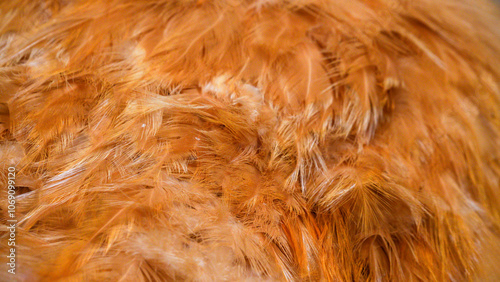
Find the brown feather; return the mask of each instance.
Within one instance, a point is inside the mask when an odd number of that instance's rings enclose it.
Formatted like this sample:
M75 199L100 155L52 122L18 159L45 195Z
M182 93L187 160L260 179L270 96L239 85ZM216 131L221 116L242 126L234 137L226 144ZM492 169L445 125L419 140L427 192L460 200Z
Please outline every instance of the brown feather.
M127 0L20 0L0 2L0 180L7 187L9 166L16 167L16 276L8 272L8 189L0 189L0 221L1 281L40 281L237 281L241 280L336 281L496 281L500 279L500 109L500 14L497 5L486 1L458 0L431 1L382 0L216 1L172 0L137 1Z

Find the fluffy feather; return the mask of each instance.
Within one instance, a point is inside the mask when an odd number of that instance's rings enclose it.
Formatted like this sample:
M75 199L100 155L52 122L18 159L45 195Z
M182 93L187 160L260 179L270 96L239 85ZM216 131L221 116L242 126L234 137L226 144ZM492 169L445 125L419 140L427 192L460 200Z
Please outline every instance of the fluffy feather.
M490 2L469 0L241 1L157 0L153 1L21 0L0 2L0 150L2 187L7 187L7 166L17 168L18 272L15 277L20 281L160 281L172 280L209 281L259 280L384 281L432 281L497 280L500 255L500 41L498 8ZM0 190L1 254L8 253L6 225L7 189ZM12 279L3 262L0 280Z

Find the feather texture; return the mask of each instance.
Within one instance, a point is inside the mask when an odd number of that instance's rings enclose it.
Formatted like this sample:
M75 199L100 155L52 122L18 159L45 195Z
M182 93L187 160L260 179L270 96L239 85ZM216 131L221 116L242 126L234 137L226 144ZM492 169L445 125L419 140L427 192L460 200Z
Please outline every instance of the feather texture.
M18 281L194 281L277 280L300 281L452 281L500 279L500 167L500 16L498 8L490 2L466 0L244 1L159 0L149 1L115 0L20 0L0 2L0 150L2 187L7 187L7 167L16 166ZM0 190L0 250L7 255L7 189ZM3 262L0 280L12 279Z

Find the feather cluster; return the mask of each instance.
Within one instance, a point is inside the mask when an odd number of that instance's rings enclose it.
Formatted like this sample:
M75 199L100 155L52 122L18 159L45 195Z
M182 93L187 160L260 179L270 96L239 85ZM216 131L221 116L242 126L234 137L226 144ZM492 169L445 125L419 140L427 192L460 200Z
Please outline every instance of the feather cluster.
M6 269L7 239L7 167L16 167L17 271L15 278L20 281L284 281L452 281L500 279L500 129L500 19L497 6L484 0L328 0L205 0L20 0L0 2L0 199L0 281L13 279Z

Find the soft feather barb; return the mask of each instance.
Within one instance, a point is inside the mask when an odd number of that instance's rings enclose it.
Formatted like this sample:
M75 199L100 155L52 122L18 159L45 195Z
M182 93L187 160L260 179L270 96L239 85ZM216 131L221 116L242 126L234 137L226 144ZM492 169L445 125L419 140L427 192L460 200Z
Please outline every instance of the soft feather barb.
M253 1L129 0L18 0L0 2L0 180L7 188L8 166L16 166L17 274L18 281L234 281L238 280L339 281L455 281L499 279L500 247L500 16L497 6L486 1L458 0ZM0 251L3 263L7 255L7 189L0 189ZM12 280L5 263L1 264L0 280Z

